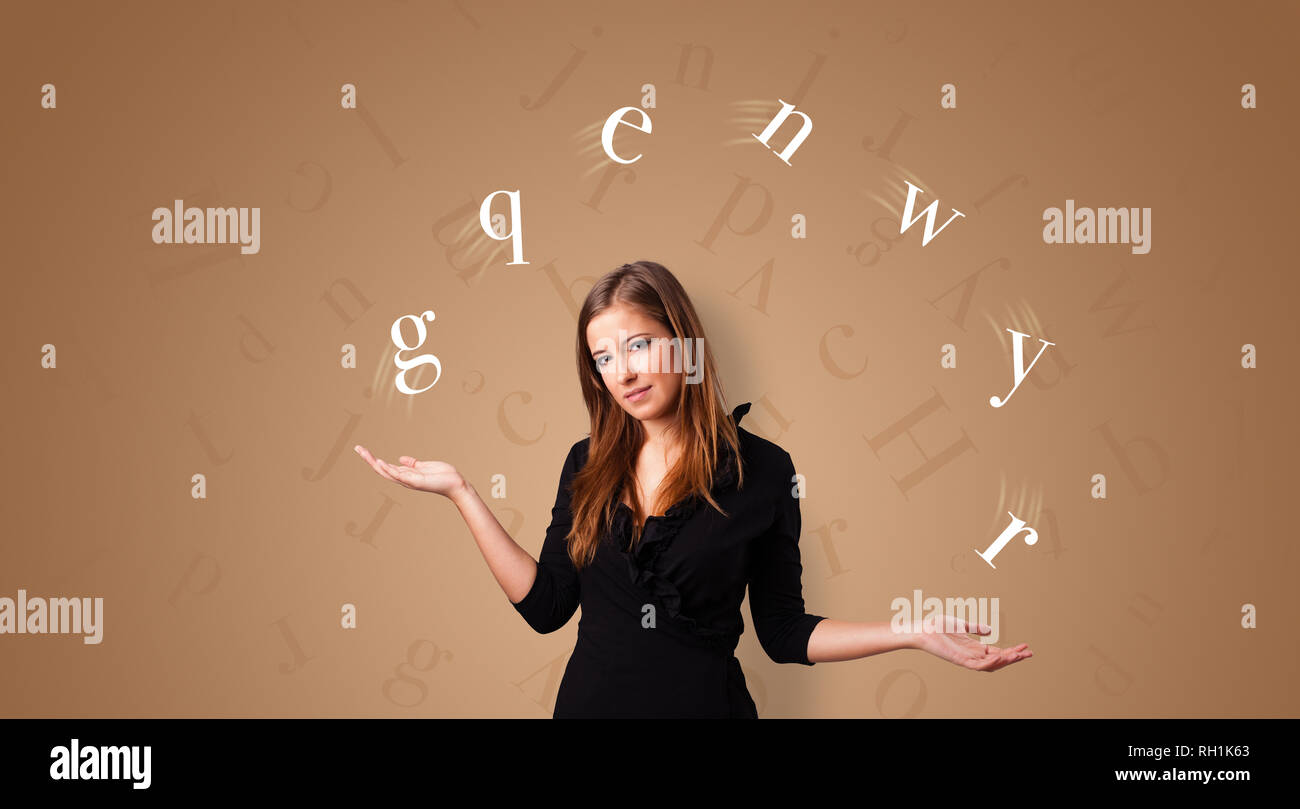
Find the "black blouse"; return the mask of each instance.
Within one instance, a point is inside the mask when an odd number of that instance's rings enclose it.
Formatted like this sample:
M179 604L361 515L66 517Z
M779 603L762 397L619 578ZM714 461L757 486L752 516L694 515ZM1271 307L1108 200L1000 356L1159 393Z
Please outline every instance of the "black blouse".
M577 641L558 691L553 717L758 717L734 652L745 626L739 610L748 585L751 614L760 645L774 662L813 665L807 658L808 638L822 617L804 612L798 542L801 528L799 499L792 495L795 471L791 456L779 446L738 426L750 403L734 409L745 473L743 490L736 487L735 456L724 443L711 494L730 516L725 517L696 494L681 500L660 516L648 516L637 546L629 552L633 515L627 504L618 503L612 531L603 532L594 560L578 573L568 556L565 537L571 525L570 483L586 461L590 437L575 443L566 458L532 588L514 607L535 631L548 634L564 626L581 604Z

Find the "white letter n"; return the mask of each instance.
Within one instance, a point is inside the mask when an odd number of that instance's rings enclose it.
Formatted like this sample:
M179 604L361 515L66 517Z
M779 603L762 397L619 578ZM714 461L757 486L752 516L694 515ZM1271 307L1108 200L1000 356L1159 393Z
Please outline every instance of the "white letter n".
M797 134L792 138L783 151L776 155L789 166L790 164L788 158L801 144L811 131L812 125L810 117L801 111L795 110L794 106L778 99L782 105L782 109L772 120L760 135L756 134L752 135L770 149L768 142L771 137L791 114L799 115L805 121Z

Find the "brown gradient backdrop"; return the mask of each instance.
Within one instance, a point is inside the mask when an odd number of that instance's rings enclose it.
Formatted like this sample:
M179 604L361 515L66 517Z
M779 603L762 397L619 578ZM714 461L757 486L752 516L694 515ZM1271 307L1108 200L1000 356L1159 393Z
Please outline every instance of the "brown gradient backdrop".
M486 495L501 473L509 496L488 503L525 549L539 551L565 452L587 429L573 368L575 308L594 277L629 260L658 259L681 278L706 322L730 403L755 402L744 426L786 447L807 479L803 541L808 611L843 619L888 620L894 596L1000 597L1004 643L1029 642L1035 657L993 675L966 671L917 651L807 668L770 662L747 625L738 652L762 716L1296 716L1294 467L1296 295L1294 4L881 4L737 6L462 3L174 5L10 5L1 51L5 196L4 481L0 595L105 597L104 643L88 647L76 636L0 636L0 714L7 716L549 716L578 620L551 636L535 635L510 607L451 503L380 480L349 448L451 461ZM262 252L242 257L235 246L154 246L150 212L179 198L189 205L262 207ZM1083 207L1152 207L1152 250L1042 243L1042 211L1070 198ZM434 389L411 398L393 390L391 322L428 308L438 314L425 345L445 371ZM522 190L525 267L477 231L477 204L495 189ZM945 221L953 207L966 213L923 249L920 224L878 256L870 243L896 238L906 178L923 185ZM618 169L599 150L599 126L615 108L639 104L644 83L658 88L651 136L621 128L615 143L639 163ZM779 97L812 115L815 130L786 166L753 138L777 110ZM867 442L941 398L912 434L930 456L966 437L972 445L905 490L898 484L924 460L906 434L874 451ZM1011 387L1010 326L1056 342L1005 408L987 403ZM1011 543L991 570L975 557L1007 526L1009 509L1039 528L1039 544ZM340 109L342 83L356 83L361 109ZM39 108L42 83L57 84L57 110ZM343 603L358 605L358 629L339 628ZM1258 629L1240 628L1242 603L1258 605ZM1109 499L1089 498L1093 474L1107 474ZM958 109L939 108L943 83L957 84ZM1257 85L1259 109L1241 109L1240 86ZM340 346L357 346L359 368L340 369ZM207 500L191 499L191 475L207 476ZM43 344L57 346L57 370L39 367ZM791 239L792 215L808 217L808 239ZM1258 369L1240 367L1245 342L1258 346ZM958 368L939 367L944 343L958 347Z

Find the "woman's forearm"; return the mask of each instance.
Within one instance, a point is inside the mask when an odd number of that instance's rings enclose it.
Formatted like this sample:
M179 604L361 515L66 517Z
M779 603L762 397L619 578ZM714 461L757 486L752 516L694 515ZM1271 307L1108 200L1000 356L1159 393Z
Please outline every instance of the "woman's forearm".
M518 603L528 594L535 580L538 563L510 537L476 491L467 480L449 496L469 528L483 556L496 580L512 603Z
M813 663L851 660L900 649L915 648L915 634L908 632L894 632L890 621L876 622L853 622L827 618L817 623L809 637L807 652L808 660Z

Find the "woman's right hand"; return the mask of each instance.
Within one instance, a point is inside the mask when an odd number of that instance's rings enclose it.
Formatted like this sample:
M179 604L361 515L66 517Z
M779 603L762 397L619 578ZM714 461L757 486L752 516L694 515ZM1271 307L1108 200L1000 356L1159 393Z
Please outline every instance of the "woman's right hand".
M374 457L367 449L357 444L354 449L380 476L411 489L440 494L452 498L466 487L466 482L452 465L438 461L419 461L410 456L400 456L400 465L395 465Z

